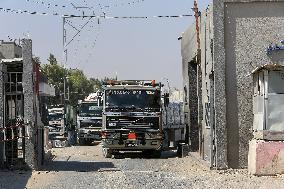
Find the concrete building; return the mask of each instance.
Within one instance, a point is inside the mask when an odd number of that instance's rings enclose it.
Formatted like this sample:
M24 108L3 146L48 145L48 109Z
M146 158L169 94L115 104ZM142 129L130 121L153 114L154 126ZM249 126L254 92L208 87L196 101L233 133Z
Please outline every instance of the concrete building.
M41 104L39 103L40 95L46 95L48 92L43 88L43 84L40 84L40 78L39 65L34 62L32 58L32 41L29 39L23 39L20 46L14 43L0 41L0 51L4 58L0 59L0 113L0 165L3 167L19 167L26 166L32 169L36 169L43 163L44 157L44 124L42 123L41 112Z
M18 58L22 57L22 49L19 45L14 42L6 42L2 40L0 40L0 58L2 55L2 59L7 59Z
M197 49L196 28L194 24L185 31L182 36L182 48L183 70L184 83L186 119L189 126L189 138L194 149L199 150L200 157L208 163L210 167L219 169L234 168L246 168L248 164L249 141L253 138L252 127L253 129L253 80L250 74L253 69L266 64L284 64L284 51L279 51L272 53L267 53L267 48L272 44L278 43L284 39L284 1L274 0L213 0L213 4L203 11L199 18L200 32L200 51Z

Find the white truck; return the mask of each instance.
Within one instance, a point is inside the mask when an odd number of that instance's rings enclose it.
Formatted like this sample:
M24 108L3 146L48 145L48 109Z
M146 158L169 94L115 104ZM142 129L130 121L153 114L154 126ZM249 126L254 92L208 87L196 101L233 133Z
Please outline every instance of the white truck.
M64 122L64 106L62 105L60 105L55 106L51 106L48 110L48 115L49 133L49 140L53 141L52 142L52 146L55 147L61 147L66 145L67 134Z
M65 104L65 108L64 109L64 105L54 105L48 108L48 115L49 135L49 140L51 140L53 147L64 147L67 145L73 144L72 140L69 139L74 137L72 136L68 136L68 132L73 131L75 130L76 124L76 112L73 106L69 105L70 104Z
M101 139L102 116L102 100L100 91L95 93L92 93L82 101L78 101L77 120L77 141L79 145L83 145L90 144L93 142L99 142Z

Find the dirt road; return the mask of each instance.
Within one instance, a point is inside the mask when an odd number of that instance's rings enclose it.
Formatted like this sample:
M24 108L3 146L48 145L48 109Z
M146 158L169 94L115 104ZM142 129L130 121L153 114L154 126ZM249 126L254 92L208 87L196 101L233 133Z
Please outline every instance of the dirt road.
M161 159L151 159L140 155L142 154L128 154L117 158L107 159L102 156L100 145L96 146L76 146L64 148L53 149L54 160L47 163L42 171L27 172L25 171L14 171L16 172L4 171L0 172L0 188L26 188L31 189L48 188L52 189L65 188L87 189L86 188L139 188L223 188L260 188L279 189L284 186L284 177L280 176L274 177L257 177L248 175L246 170L234 170L220 171L208 170L193 158L189 156L185 158L177 158L174 152L163 152Z

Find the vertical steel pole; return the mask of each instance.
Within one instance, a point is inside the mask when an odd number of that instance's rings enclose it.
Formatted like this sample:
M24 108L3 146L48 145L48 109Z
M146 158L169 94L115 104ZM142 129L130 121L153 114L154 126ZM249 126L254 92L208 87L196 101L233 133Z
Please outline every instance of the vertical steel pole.
M64 115L63 119L64 117L63 133L65 134L66 128L66 70L67 56L66 39L67 38L66 35L67 34L66 31L65 27L66 19L63 15L63 55L64 63L63 61L64 74L63 83L64 81L63 86L64 86L63 93L63 98L64 112L63 117Z

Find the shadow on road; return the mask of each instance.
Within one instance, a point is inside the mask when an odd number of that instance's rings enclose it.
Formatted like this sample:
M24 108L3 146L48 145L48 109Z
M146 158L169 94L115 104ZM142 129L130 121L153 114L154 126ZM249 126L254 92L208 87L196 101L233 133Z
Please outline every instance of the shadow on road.
M124 152L116 154L114 156L115 159L122 159L126 158L137 159L165 159L176 158L177 156L177 155L176 151L163 151L161 155L161 157L157 158L152 157L151 154L144 154L141 152Z
M25 188L28 181L31 177L32 173L32 171L21 171L19 170L15 171L5 170L1 170L0 173L0 188L6 189L21 189Z
M43 167L44 172L45 171L66 171L85 172L93 172L98 171L102 169L108 169L115 168L113 163L109 162L89 162L71 161L52 161L48 163Z

